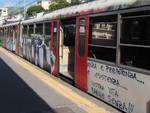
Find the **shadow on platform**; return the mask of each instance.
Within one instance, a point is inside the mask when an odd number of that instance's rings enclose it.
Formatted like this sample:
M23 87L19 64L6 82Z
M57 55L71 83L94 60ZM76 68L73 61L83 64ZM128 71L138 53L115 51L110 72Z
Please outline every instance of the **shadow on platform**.
M18 76L1 58L0 61L0 113L54 113L53 109L48 106L31 88L20 78Z

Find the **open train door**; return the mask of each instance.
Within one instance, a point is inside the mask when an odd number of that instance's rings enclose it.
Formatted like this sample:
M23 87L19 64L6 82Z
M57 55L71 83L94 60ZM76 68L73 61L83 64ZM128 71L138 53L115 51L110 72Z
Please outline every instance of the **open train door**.
M75 51L75 83L78 88L84 91L87 91L87 65L88 49L88 44L89 28L89 17L87 16L82 17L84 16L80 17L77 17L76 22L76 34Z
M51 29L50 44L50 57L51 67L51 71L53 75L57 76L59 72L59 68L58 70L59 66L59 54L58 56L59 52L58 53L59 48L58 50L59 45L58 41L59 33L59 20L58 19L56 20L51 21Z

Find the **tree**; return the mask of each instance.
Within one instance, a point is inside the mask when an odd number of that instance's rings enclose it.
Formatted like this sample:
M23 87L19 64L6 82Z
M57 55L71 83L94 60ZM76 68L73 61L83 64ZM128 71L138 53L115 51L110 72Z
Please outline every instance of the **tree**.
M71 0L71 5L76 5L80 3L80 1L78 0Z
M38 5L33 5L35 6L32 6L28 8L26 13L28 17L29 16L33 16L34 13L39 13L45 10L44 9L42 6Z
M49 6L49 11L53 11L59 9L61 9L70 5L67 1L66 3L66 0L57 0L57 2L50 5Z

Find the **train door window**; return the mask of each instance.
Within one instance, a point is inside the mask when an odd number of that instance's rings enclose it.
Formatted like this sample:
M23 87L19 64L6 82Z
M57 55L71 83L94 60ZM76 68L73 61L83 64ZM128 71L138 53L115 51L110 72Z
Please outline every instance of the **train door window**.
M57 22L54 22L53 33L53 49L55 49L57 44Z
M121 59L120 63L127 66L139 68L143 69L150 70L150 53L149 55L150 47L150 31L149 33L150 25L150 19L149 15L143 14L145 15L138 14L136 11L136 15L124 16L122 16L122 30L120 47L121 55Z
M51 25L49 21L48 23L45 23L45 43L49 48L50 41L50 37L51 31L50 27L51 29Z
M28 33L30 34L28 34L30 38L32 36L30 35L34 33L34 25L29 25L29 29Z
M116 48L117 32L117 16L115 15L109 15L111 16L106 16L96 17L90 18L89 36L89 45L88 56L91 58L101 60L107 61L115 63L116 61Z
M43 24L42 23L40 24L36 24L35 33L41 35L43 34Z
M79 35L78 44L78 48L79 56L82 57L84 56L85 50L85 45L86 31L86 23L85 19L80 19L79 24Z

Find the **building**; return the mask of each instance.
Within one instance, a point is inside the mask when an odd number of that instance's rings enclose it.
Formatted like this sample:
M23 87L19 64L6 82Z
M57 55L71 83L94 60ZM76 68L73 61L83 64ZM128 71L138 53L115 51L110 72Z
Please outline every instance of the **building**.
M0 17L4 17L8 16L8 8L0 8Z
M36 3L41 6L46 10L50 9L49 8L49 5L55 2L55 0L40 0Z
M71 3L73 1L71 0L65 0L69 3Z
M9 13L9 9L7 8L0 8L0 25L4 23L7 18L9 18L9 15L8 17Z
M23 8L10 7L6 7L4 8L0 8L0 25L8 21L10 21L11 22L13 18L13 22L15 20L21 20L19 19L23 18Z

